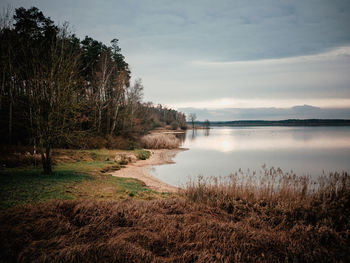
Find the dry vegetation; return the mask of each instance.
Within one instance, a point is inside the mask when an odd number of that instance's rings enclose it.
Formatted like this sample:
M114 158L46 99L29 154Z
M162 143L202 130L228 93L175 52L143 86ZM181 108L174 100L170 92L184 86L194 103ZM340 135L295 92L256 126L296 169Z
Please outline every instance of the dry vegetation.
M233 207L236 202L244 200L244 202L252 204L259 203L271 207L277 207L293 209L298 206L308 207L314 205L314 202L321 203L327 202L330 199L337 201L347 196L347 191L350 191L350 177L346 172L326 174L313 179L309 176L297 176L293 171L284 173L280 168L276 169L272 167L268 169L263 165L263 169L258 172L248 170L246 173L241 170L226 177L215 177L205 178L200 176L195 180L191 180L186 186L185 194L189 200L220 207L231 212L230 207Z
M180 144L179 140L175 135L166 133L153 133L143 136L141 139L141 143L142 147L149 149L171 149L178 148Z
M291 174L283 174L280 170L266 169L262 174L255 174L261 184L253 184L253 173L243 178L240 172L227 178L206 180L202 178L188 185L183 198L148 201L107 201L85 200L55 201L39 205L19 207L2 211L0 217L0 238L7 241L1 243L2 261L73 262L255 262L350 262L350 177L346 174L333 174L320 180L315 184L308 178L299 178Z

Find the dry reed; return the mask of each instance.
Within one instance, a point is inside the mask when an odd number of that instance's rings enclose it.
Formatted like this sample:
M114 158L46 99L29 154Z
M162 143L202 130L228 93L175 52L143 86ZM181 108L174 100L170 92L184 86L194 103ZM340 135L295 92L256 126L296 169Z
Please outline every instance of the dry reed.
M200 202L217 206L232 206L235 201L240 200L250 203L263 203L272 206L285 206L291 208L298 204L309 205L316 201L323 202L329 198L338 199L350 192L350 177L346 172L325 174L313 179L309 176L297 176L293 171L285 173L279 168L272 167L268 169L263 165L263 169L258 172L252 171L243 172L241 169L237 172L225 177L212 177L206 178L199 176L196 181L190 180L185 188L184 194L190 201Z
M141 139L141 143L142 147L149 149L171 149L178 148L180 144L180 142L178 138L176 138L176 136L172 134L158 133L154 133L143 136Z

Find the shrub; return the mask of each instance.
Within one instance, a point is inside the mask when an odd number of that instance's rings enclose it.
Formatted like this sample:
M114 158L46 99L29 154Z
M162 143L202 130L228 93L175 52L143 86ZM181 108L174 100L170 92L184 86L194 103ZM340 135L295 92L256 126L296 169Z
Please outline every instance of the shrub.
M132 150L136 147L138 146L135 140L132 138L120 136L109 136L107 139L106 148L111 149L121 149Z
M177 130L179 126L178 122L174 121L170 124L172 130Z
M153 121L152 123L153 129L157 128L162 127L161 123L158 121Z
M150 156L150 151L144 150L140 149L142 150L137 150L136 154L137 158L141 160L145 160L149 158Z

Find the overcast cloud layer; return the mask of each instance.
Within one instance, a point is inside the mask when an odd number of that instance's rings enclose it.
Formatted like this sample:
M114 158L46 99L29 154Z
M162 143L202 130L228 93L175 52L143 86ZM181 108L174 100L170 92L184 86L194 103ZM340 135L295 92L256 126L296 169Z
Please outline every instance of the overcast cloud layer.
M291 1L269 0L213 1L197 0L185 1L155 0L93 1L89 0L37 1L0 0L2 8L9 4L14 8L36 6L53 19L60 22L69 21L79 37L90 36L107 43L114 38L119 38L122 51L130 65L134 77L142 77L145 88L145 100L165 104L177 108L250 108L273 107L284 108L307 104L324 108L350 108L350 1L344 0Z

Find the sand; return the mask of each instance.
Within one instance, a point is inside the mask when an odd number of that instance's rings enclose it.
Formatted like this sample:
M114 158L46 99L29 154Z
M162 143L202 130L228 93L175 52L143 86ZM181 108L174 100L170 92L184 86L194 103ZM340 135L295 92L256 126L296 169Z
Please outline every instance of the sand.
M143 181L147 187L153 190L160 192L177 192L180 188L165 183L151 175L151 170L153 166L158 165L174 163L173 159L179 151L187 150L183 148L179 148L177 149L171 149L149 150L151 154L150 158L146 160L138 160L137 162L128 164L125 168L119 170L112 173L113 176L121 177L134 178Z

